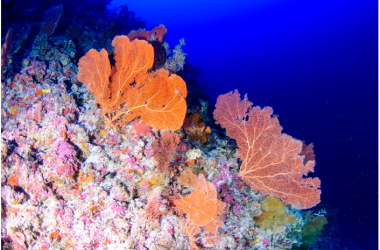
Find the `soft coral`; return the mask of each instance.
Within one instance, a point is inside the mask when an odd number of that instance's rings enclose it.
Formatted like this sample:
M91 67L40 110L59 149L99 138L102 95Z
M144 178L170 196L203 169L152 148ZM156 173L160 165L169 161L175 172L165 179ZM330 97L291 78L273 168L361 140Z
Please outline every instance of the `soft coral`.
M186 213L188 216L187 221L185 226L187 230L193 247L196 247L195 240L193 236L199 232L199 227L204 227L204 231L205 230L210 233L215 234L217 227L221 227L222 223L219 217L225 210L225 203L217 199L217 194L216 187L211 183L206 181L204 175L200 174L198 177L198 188L194 192L189 195L174 201L176 207L176 211L181 214Z
M308 161L304 164L304 157L300 155L302 148L302 142L287 135L281 133L282 128L279 123L277 117L271 117L273 111L269 106L262 109L259 107L252 107L252 103L245 96L244 100L240 100L240 95L237 91L225 94L218 97L214 114L215 122L225 128L228 136L236 140L242 162L239 173L242 178L253 190L262 192L263 194L275 196L283 200L284 203L289 204L298 209L305 209L313 207L320 202L320 182L319 178L303 178L307 173L314 171L315 160Z
M182 126L185 116L187 108L185 99L187 95L186 83L177 75L173 74L169 76L169 71L162 69L147 73L148 70L152 68L154 60L154 52L152 46L145 41L135 39L132 43L127 36L116 36L111 44L114 46L114 57L116 62L112 69L108 58L108 54L104 48L99 52L93 49L89 50L79 61L78 65L79 67L78 80L82 82L91 93L95 95L97 101L101 106L104 117L108 126L114 123L122 124L130 121L139 116L141 121L157 130L177 130Z

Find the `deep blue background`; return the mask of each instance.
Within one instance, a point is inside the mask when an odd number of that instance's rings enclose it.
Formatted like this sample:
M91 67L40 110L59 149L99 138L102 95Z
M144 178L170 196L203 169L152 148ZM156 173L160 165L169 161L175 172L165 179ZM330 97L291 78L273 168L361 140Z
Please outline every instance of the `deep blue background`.
M168 30L166 39L173 46L184 36L187 45L183 48L193 66L202 66L203 80L220 88L210 94L214 102L218 95L237 89L243 95L247 92L249 100L256 105L273 107L274 113L280 115L279 119L285 133L309 143L313 142L316 155L316 170L314 176L318 176L322 181L322 202L339 209L338 215L338 224L348 230L347 237L363 244L377 246L378 222L378 69L377 1L314 0L310 1L272 0L248 1L209 1L197 0L190 3L170 1L113 1L112 6L125 4L146 22L148 28L163 23L175 15L188 14L171 19L165 24Z

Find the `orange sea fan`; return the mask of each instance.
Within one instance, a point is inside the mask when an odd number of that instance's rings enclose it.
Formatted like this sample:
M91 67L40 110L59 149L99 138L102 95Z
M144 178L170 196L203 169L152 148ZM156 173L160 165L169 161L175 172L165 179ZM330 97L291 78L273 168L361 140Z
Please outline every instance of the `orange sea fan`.
M140 29L136 31L132 31L127 35L131 42L132 41L136 39L143 40L144 40L152 42L155 50L156 52L160 47L161 45L164 40L167 30L164 25L160 25L155 27L149 31L147 31L144 29Z
M195 189L197 185L197 176L193 173L192 172L189 168L186 168L183 172L182 170L181 176L178 178L181 184L185 186L187 186L193 189Z
M152 46L147 42L136 39L131 42L127 36L116 36L111 44L114 46L114 56L116 63L112 68L108 58L108 54L104 48L99 52L93 49L89 50L86 55L79 60L79 67L78 80L84 83L88 90L95 95L97 101L101 106L104 117L108 126L114 123L120 124L130 121L139 116L141 121L157 130L162 129L177 130L182 126L185 116L187 107L185 99L187 95L187 90L186 85L182 78L174 74L170 76L168 71L162 69L156 72L146 73L152 67L154 59L154 52Z
M221 221L219 216L224 213L226 203L223 202L217 199L217 195L216 188L212 183L206 181L204 175L200 174L198 177L197 189L189 195L180 198L174 201L176 211L180 214L186 213L188 216L188 218L185 226L188 232L191 241L191 245L195 248L195 242L194 235L199 232L199 227L204 227L204 230L212 234L216 234L216 229L222 225L222 221Z
M284 203L289 204L298 209L305 209L313 207L320 202L320 182L319 178L305 178L303 177L314 170L315 161L308 161L304 165L303 158L300 154L302 149L302 142L288 135L280 133L282 129L276 116L271 118L272 110L269 106L262 109L259 107L252 107L252 103L248 101L246 96L244 100L240 100L240 94L236 91L219 96L218 98L214 115L216 122L225 128L228 136L236 140L242 162L239 174L248 185L254 190L262 192L265 195L272 195L281 199Z

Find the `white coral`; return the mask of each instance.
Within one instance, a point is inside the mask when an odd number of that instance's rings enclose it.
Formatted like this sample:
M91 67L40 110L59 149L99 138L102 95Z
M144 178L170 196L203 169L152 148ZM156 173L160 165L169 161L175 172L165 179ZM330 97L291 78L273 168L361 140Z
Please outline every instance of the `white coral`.
M167 58L163 68L168 70L172 73L176 73L183 69L184 63L185 65L185 59L187 54L183 52L181 47L185 45L185 42L183 37L179 42L180 42L174 49L172 52L168 45L169 44L165 43L163 45L166 50Z
M193 150L189 150L186 154L188 160L194 160L202 156L202 151L199 149L191 149Z

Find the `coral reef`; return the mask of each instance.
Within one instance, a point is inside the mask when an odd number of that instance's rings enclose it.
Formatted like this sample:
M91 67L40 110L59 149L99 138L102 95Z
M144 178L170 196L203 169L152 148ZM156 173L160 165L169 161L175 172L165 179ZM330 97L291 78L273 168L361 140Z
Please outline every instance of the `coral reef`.
M79 1L76 6L69 2L62 3L65 12L59 7L60 1L42 5L27 11L32 15L26 20L15 20L15 26L37 22L36 15L55 11L37 28L25 28L28 35L35 33L34 41L22 42L19 28L15 34L14 49L6 52L14 56L12 64L3 66L1 97L2 132L1 145L1 218L2 246L6 249L286 249L313 244L327 221L323 212L313 215L294 210L252 183L248 159L242 156L245 151L240 137L225 138L221 131L212 126L207 98L186 103L187 86L192 86L192 101L201 91L195 87L200 70L191 66L179 52L183 43L178 44L173 54L165 54L164 41L166 30L163 24L150 31L140 30L129 34L135 34L133 42L126 36L117 36L111 41L117 31L122 30L125 34L144 26L125 6L105 13L104 8L108 1ZM301 152L301 143L297 143L295 161L306 161L302 174L315 165L311 145ZM270 121L279 128L278 122L267 109L258 111L265 115L262 120ZM267 150L270 143L258 136L259 152ZM5 3L9 10L15 10L20 0ZM273 137L273 142L281 134L280 128ZM246 123L255 122L255 112ZM70 22L70 18L84 24L78 25ZM216 120L224 126L220 116L216 114ZM229 135L233 134L231 128L225 126ZM12 17L6 14L6 20L13 21ZM300 208L313 205L301 203ZM257 131L266 126L258 124ZM7 39L6 50L11 47ZM304 180L305 185L313 184ZM175 73L182 74L184 80ZM188 119L183 125L186 114Z

